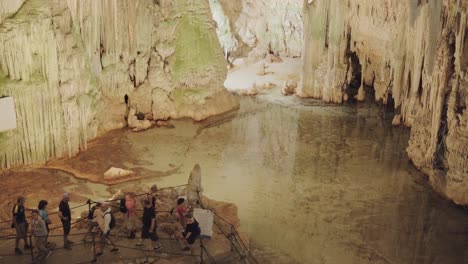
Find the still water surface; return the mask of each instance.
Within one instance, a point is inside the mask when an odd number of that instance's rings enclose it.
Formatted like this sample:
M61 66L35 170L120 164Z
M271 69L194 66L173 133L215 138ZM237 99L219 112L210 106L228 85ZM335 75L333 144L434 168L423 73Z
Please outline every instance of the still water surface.
M185 121L177 121L173 130L154 129L140 133L126 133L122 135L131 145L134 153L145 160L148 168L174 163L182 166L179 174L155 182L166 186L184 183L193 165L198 162L202 168L205 194L211 198L233 202L238 204L242 230L249 234L258 248L257 256L266 263L468 263L468 235L466 231L468 216L465 211L440 198L427 184L424 177L410 163L405 152L409 134L408 130L390 126L391 121L372 106L332 106L309 100L289 99L282 101L242 98L240 111L227 120L212 124L198 125Z
M468 213L439 197L427 184L424 176L411 165L405 152L409 134L409 130L390 126L391 121L374 106L358 105L338 106L325 104L312 100L300 100L293 97L273 97L263 96L259 98L241 98L241 109L226 119L215 119L197 125L189 121L174 121L175 129L153 129L138 133L127 131L113 133L110 141L114 148L132 157L121 166L128 169L141 168L156 171L162 171L181 166L179 171L171 176L123 183L112 189L135 184L173 186L185 183L195 162L201 164L204 195L214 199L232 202L238 205L242 231L250 235L256 255L261 263L360 264L388 263L403 264L452 264L468 263ZM76 185L86 185L93 192L92 199L109 196L104 185L80 181ZM76 158L82 162L97 164L103 162L113 163L110 156L91 159L83 152Z

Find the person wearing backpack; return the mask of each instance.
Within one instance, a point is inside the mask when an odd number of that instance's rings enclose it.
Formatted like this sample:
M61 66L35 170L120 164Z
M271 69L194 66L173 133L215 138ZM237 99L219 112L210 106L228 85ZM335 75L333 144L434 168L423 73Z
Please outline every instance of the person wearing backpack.
M14 206L12 212L13 216L12 227L16 229L16 235L17 233L15 244L15 254L20 255L24 253L19 249L19 243L22 238L24 241L24 249L26 250L31 249L31 245L28 244L27 239L28 227L28 223L26 219L25 211L27 210L24 205L25 201L25 197L21 196L17 197L17 202Z
M96 202L96 205L92 206L89 211L88 214L88 231L83 238L82 241L85 242L90 234L92 234L93 230L97 227L98 227L98 224L96 220L98 217L102 217L102 213L100 209L101 206L104 202L105 201L101 199Z
M112 247L111 252L118 252L120 248L117 248L115 243L114 243L110 237L111 230L115 227L115 219L111 211L110 207L107 203L103 203L100 209L102 213L101 217L97 218L98 225L100 230L100 249L98 253L96 253L96 257L99 257L103 255L103 250L106 243L108 240Z

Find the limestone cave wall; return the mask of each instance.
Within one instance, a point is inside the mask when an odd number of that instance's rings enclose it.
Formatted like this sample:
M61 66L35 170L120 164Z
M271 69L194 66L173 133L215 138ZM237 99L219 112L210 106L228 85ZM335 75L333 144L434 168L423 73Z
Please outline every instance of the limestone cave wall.
M383 0L304 0L304 54L303 83L298 92L299 96L320 98L328 102L341 103L349 99L364 100L366 96L395 108L396 114L394 124L402 123L411 127L411 136L407 150L410 158L417 167L426 172L435 188L457 203L468 204L468 114L466 108L468 101L468 1L442 0L415 0L405 1Z
M126 126L129 109L148 120L189 117L198 120L236 108L239 102L222 87L226 74L226 61L216 35L216 28L211 14L208 0L1 0L0 4L0 96L14 96L18 129L0 133L0 169L24 164L41 163L53 158L75 155L79 150L86 149L88 141L107 131Z
M303 32L303 0L209 0L214 20L216 21L217 27L217 33L223 48L227 57L251 56L258 57L264 56L269 52L277 53L284 56L299 57L302 55Z

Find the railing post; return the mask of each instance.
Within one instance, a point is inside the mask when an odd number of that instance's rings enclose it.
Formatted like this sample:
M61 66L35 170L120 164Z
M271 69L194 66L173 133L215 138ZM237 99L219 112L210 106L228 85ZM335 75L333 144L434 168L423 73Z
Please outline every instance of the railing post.
M200 241L200 264L203 264L204 263L203 254L204 250L204 246L201 238Z
M32 239L32 235L29 236L29 242L30 246L31 258L33 264L34 262L34 255Z
M231 231L229 235L229 239L231 243L230 242L231 246L231 252L235 251L234 250L234 243L232 237L234 234L233 225L231 225Z
M96 249L95 236L96 238L95 234L97 234L93 231L92 230L92 234L93 250L93 257L91 262L94 263L97 261L96 254Z

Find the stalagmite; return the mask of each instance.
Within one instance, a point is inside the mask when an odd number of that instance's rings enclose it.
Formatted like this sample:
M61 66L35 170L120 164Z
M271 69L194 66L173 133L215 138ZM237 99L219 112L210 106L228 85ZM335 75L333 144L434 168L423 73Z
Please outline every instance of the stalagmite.
M201 168L199 164L195 164L191 172L188 180L188 184L185 190L186 191L187 199L188 202L193 205L197 205L200 197L201 199L203 192L203 190L201 180Z

